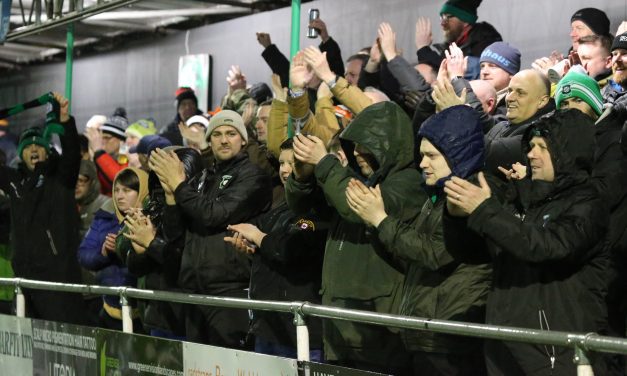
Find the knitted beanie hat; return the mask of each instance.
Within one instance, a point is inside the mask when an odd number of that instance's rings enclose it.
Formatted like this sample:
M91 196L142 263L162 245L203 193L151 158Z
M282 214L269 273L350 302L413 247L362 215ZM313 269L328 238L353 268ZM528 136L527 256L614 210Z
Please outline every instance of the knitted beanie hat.
M611 47L611 51L613 51L616 49L627 49L627 32L624 33L619 35L615 37Z
M597 35L610 35L610 21L605 12L602 11L596 8L583 8L574 13L571 19L571 23L577 20L581 21L585 24Z
M440 15L445 14L450 14L469 24L474 24L478 18L477 13L477 9L481 3L482 0L447 0L443 5L440 11Z
M248 142L248 134L242 118L237 112L230 110L222 110L213 116L210 120L205 134L205 138L209 139L211 134L215 128L225 125L231 126L237 130L245 141Z
M43 134L41 129L37 127L35 127L24 130L20 136L19 141L17 152L18 157L22 159L22 153L25 147L32 144L36 144L45 148L47 153L51 152L50 151L50 146L49 141Z
M128 126L128 121L126 117L126 110L123 108L117 108L112 116L108 117L100 128L101 132L111 135L123 141L126 140L126 136L125 132Z
M488 62L494 64L512 75L513 75L519 72L520 68L521 53L517 48L510 45L508 43L499 41L493 43L484 49L480 57L480 62Z
M193 89L189 87L180 87L176 90L175 94L176 98L176 105L177 109L179 108L182 101L186 99L192 99L197 107L198 107L198 100Z
M566 74L558 83L555 93L555 100L557 108L560 108L560 103L566 99L575 97L581 99L591 107L598 116L603 112L603 99L597 81L587 75L577 72L571 71Z
M134 136L141 139L143 137L149 135L153 135L157 133L154 120L150 119L141 119L128 126L126 133Z

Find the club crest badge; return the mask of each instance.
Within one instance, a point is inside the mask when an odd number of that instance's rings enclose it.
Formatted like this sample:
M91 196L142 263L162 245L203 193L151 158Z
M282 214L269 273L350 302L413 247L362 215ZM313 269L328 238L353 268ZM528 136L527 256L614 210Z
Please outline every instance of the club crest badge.
M223 189L228 185L230 181L233 177L232 175L224 175L223 174L222 179L219 185L219 189Z

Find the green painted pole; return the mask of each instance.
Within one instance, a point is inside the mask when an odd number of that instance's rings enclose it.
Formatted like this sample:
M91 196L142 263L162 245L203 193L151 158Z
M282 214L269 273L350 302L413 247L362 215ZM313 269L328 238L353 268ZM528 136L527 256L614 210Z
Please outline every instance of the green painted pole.
M290 63L300 48L300 22L301 0L292 0L291 11L291 30L290 53ZM288 120L288 137L294 137L294 129L291 117Z
M292 9L291 18L291 32L290 55L290 61L296 54L300 48L300 18L301 4L301 0L292 0L291 11Z
M68 27L67 31L66 42L66 71L65 92L65 96L69 102L69 107L68 109L71 114L72 94L73 65L74 32L74 25L72 22Z

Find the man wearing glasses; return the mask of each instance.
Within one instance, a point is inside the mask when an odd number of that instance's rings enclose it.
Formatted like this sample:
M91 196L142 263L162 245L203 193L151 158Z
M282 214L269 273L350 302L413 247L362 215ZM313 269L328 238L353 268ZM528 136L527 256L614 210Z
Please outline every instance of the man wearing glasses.
M468 57L467 69L464 78L470 80L479 79L480 67L479 59L483 50L492 43L502 41L502 37L492 25L486 22L477 22L477 10L482 0L449 0L443 4L440 13L440 23L445 39L443 43L432 44L432 38L431 21L423 17L419 19L416 25L416 42L418 62L429 61L441 61L444 57L444 52L448 49L450 44L454 43L463 50L464 56Z

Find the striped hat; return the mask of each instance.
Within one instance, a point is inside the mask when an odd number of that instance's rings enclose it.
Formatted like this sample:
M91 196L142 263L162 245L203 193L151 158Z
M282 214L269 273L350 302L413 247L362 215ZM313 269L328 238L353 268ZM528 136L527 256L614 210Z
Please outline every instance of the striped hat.
M109 134L123 141L127 140L126 139L126 134L125 132L128 127L128 119L116 110L113 116L107 117L107 118L100 128L101 132ZM125 111L123 114L125 115Z
M563 100L574 97L582 99L585 102L593 109L596 114L600 116L603 111L603 100L598 83L592 78L587 75L573 71L569 71L558 83L555 93L555 100L557 108L560 108L560 105Z

